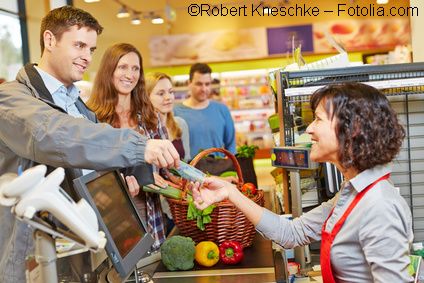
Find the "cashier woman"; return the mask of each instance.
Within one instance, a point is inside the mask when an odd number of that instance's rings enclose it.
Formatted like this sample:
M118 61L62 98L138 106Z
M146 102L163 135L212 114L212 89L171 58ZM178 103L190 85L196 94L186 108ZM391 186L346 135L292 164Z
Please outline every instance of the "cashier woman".
M311 106L315 114L315 119L308 127L306 131L312 138L311 159L317 162L332 162L342 173L345 180L340 191L334 198L305 214L291 221L257 205L237 190L235 186L212 177L206 179L201 189L197 183L193 187L193 193L197 207L202 209L213 203L228 199L238 207L265 236L287 248L306 245L314 241L321 241L321 266L324 282L412 282L413 278L408 273L409 251L413 238L411 214L407 204L390 181L390 163L400 150L405 133L386 97L373 87L357 83L343 83L324 87L316 91L311 98Z

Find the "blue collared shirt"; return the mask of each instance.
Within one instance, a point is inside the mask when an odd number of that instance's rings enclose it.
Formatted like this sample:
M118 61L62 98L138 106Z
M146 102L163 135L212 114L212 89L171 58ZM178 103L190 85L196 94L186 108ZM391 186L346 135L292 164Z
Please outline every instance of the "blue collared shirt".
M36 69L40 75L46 87L52 96L53 100L56 105L60 107L64 110L70 115L77 118L81 118L84 117L80 112L76 106L76 102L79 96L79 89L73 84L68 87L63 86L65 85L48 73L39 68L40 67L35 66L35 70Z
M34 66L40 75L47 89L52 96L53 100L56 105L60 107L64 110L70 115L76 118L87 118L81 114L75 104L79 96L79 89L73 84L66 88L63 83L62 83L54 77L36 66ZM82 169L83 174L85 175L93 171L88 169Z

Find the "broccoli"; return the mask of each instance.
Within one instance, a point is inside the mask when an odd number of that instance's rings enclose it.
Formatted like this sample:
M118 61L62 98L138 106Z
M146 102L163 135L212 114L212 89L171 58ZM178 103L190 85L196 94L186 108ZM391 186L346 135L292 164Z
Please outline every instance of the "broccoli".
M190 237L176 236L172 236L165 241L160 248L162 261L166 268L171 271L180 270L187 270L192 269L194 265L195 243Z

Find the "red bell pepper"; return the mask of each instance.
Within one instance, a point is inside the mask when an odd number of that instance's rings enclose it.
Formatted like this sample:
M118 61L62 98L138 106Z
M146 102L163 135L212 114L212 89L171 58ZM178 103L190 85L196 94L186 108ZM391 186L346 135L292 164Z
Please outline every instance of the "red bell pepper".
M235 264L239 263L243 258L243 247L240 242L227 240L227 241L222 242L219 247L220 254L220 259L223 263L232 265Z

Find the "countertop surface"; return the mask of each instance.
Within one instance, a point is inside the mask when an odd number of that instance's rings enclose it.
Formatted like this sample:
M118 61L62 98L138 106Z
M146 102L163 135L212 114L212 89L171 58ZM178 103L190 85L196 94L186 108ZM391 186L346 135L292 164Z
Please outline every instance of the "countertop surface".
M256 233L252 246L244 249L244 258L238 265L226 265L220 262L214 266L209 268L200 266L196 262L193 270L187 271L181 271L171 272L167 271L161 261L157 262L152 271L154 282L165 283L182 282L186 283L195 282L232 282L275 282L274 261L271 241ZM265 207L269 207L270 204L268 192L265 195Z
M275 282L274 269L274 263L271 242L260 235L256 233L252 246L244 249L244 257L243 261L236 265L226 265L220 262L214 266L209 268L200 266L195 263L193 270L187 271L177 271L173 272L167 271L161 262L158 263L153 275L154 282L239 282Z

